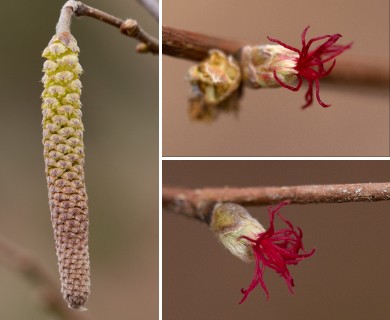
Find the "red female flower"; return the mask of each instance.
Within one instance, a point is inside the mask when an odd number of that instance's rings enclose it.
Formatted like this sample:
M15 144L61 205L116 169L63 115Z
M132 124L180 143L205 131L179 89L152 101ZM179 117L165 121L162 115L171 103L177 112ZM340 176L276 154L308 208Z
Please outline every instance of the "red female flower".
M304 30L301 36L302 42L302 49L300 50L285 43L279 40L268 37L269 40L297 53L299 56L296 60L296 65L294 68L297 72L298 83L296 87L291 86L283 82L278 76L276 70L273 71L275 80L282 86L293 91L298 91L302 84L302 77L308 81L309 87L305 95L306 103L302 108L305 108L312 104L313 100L313 82L315 83L316 89L316 97L319 104L323 107L329 107L331 104L325 104L320 98L319 94L320 88L319 83L319 79L328 75L332 70L337 60L334 60L331 66L326 70L323 64L330 61L343 52L351 47L352 43L344 46L335 44L340 37L342 37L341 34L326 35L313 38L306 43L306 34L309 26L304 29ZM313 43L323 39L327 39L325 42L313 50L309 51L310 47Z
M269 292L263 278L263 275L266 267L273 269L284 278L291 293L293 292L294 281L288 269L288 265L295 265L302 260L313 255L316 249L312 249L309 253L305 251L303 246L302 239L303 236L302 231L298 226L296 231L291 222L280 215L278 212L282 207L290 203L289 201L284 201L274 208L270 207L268 209L270 220L270 224L269 229L259 234L254 238L246 236L239 237L246 240L251 244L256 264L254 276L252 281L247 289L240 289L244 295L240 303L244 302L249 294L259 283L267 295L267 301L269 298ZM287 228L275 231L274 224L275 213L277 214L287 226Z

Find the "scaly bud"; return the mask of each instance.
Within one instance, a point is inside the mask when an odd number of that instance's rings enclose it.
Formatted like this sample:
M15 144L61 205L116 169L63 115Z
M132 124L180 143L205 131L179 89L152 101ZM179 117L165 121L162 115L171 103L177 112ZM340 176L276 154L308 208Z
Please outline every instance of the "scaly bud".
M257 220L253 218L245 208L239 205L233 203L217 204L213 212L210 224L210 228L216 235L224 247L226 248L234 255L245 262L250 262L254 260L253 250L251 244L246 240L241 237L245 236L256 237L256 235L265 231L265 230Z
M191 67L188 72L188 77L191 84L197 87L204 96L205 103L217 105L233 93L239 87L241 79L241 74L239 65L232 56L227 57L221 50L211 50L207 59L198 65Z
M88 247L88 216L87 197L84 179L84 155L83 132L84 128L81 119L81 106L80 97L82 84L79 79L82 69L78 61L79 49L73 35L67 34L66 41L61 40L55 35L51 40L42 55L46 60L43 67L44 75L42 79L44 90L42 94L43 134L45 169L49 193L49 201L61 282L61 290L70 308L82 310L88 298L90 291L90 271Z
M198 65L191 67L188 72L188 78L191 85L191 93L189 101L190 103L189 112L191 119L195 120L210 121L215 120L220 112L236 112L238 109L238 101L241 94L241 73L239 65L235 59L231 56L227 57L221 50L211 50L208 57L204 61Z
M296 82L296 77L297 71L294 69L298 58L298 54L279 45L260 45L256 46L246 46L241 49L241 61L243 76L243 80L246 85L253 88L270 87L278 87L281 85L274 79L274 71L283 82L293 84Z

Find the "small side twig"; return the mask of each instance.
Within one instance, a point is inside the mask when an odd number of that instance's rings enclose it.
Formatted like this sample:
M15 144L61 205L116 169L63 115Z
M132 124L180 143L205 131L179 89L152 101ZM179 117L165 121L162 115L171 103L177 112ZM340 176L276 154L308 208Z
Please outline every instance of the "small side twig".
M69 33L70 31L70 27L73 14L76 9L78 4L77 1L72 0L68 0L64 5L61 10L60 16L58 22L56 26L56 31L57 35L64 33Z
M244 205L269 205L279 203L285 200L290 200L292 204L332 203L353 202L369 202L390 200L390 182L384 183L339 184L329 185L313 185L281 187L266 187L232 188L228 187L220 188L185 189L181 188L162 187L162 202L163 208L176 213L184 215L204 221L208 220L208 216L211 212L209 207L218 202L229 202Z
M136 0L157 20L158 22L159 20L159 4L158 0Z
M227 54L233 55L238 53L241 48L246 45L254 45L250 43L228 40L222 38L209 36L207 35L173 28L166 26L162 26L162 53L169 56L184 59L195 61L201 61L208 56L208 52L212 49L218 49L223 51ZM322 80L350 84L389 87L389 71L385 61L378 61L378 59L368 59L367 57L353 56L350 55L337 62L336 67L331 74Z
M43 301L46 308L47 309L55 313L63 319L70 320L92 320L91 316L87 313L83 313L69 309L62 296L58 285L44 267L40 264L38 260L24 250L3 237L0 235L0 261L8 266L15 271L21 274L38 289L40 296Z
M78 17L83 16L88 16L111 25L119 29L121 33L138 40L143 44L142 49L137 51L144 52L150 52L157 55L159 50L158 40L146 32L139 26L138 22L132 19L123 20L100 10L87 5L79 1L69 0L64 4L59 22L57 26L57 34L60 32L69 32L71 18L73 14Z

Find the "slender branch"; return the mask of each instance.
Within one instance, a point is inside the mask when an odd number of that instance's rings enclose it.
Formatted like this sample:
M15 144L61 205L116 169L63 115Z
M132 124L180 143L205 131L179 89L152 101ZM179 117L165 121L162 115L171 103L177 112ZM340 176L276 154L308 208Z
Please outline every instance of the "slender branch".
M169 56L196 61L201 61L207 57L209 50L214 49L219 49L228 54L238 54L239 50L245 45L251 44L246 42L233 41L220 38L164 26L162 26L162 53ZM359 84L389 87L389 71L386 62L368 58L349 55L348 61L345 57L336 67L331 74L323 79L325 81L346 83L351 84Z
M271 205L285 200L289 200L294 204L327 203L358 202L369 202L390 200L390 182L384 183L339 184L331 185L314 185L279 187L264 187L232 188L228 187L220 188L186 189L180 188L162 187L162 204L165 209L194 218L207 221L211 212L210 208L217 202L229 202L244 205Z
M157 20L158 22L159 20L159 4L158 0L136 0Z
M70 0L65 3L62 9L59 21L57 25L57 34L69 32L70 28L70 23L72 15L78 16L88 16L111 25L119 29L123 34L136 39L145 45L138 47L138 52L150 52L156 54L158 54L159 49L158 40L147 33L139 26L138 22L132 19L122 20L116 17L78 1Z
M54 312L63 319L72 320L92 320L91 316L87 313L75 311L69 308L62 297L58 284L54 281L52 277L42 265L38 261L38 260L8 240L1 236L0 237L0 261L7 265L12 269L18 272L34 285L36 286L44 303L46 308L52 312Z

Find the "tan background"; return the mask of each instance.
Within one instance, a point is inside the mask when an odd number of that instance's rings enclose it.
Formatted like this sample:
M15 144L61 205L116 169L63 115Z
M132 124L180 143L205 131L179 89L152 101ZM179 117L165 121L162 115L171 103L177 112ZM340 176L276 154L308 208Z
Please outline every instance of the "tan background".
M264 274L272 298L267 302L264 292L257 287L242 305L237 305L241 298L240 288L247 286L252 279L254 265L245 263L234 257L218 243L206 224L164 211L163 216L163 319L176 320L260 319L319 320L339 319L346 320L387 319L390 313L389 297L390 293L390 245L388 238L390 225L390 202L329 204L313 205L293 205L283 208L282 214L303 230L306 249L317 248L315 255L290 269L295 281L295 295L290 294L283 279L268 269ZM390 181L390 165L387 161L193 161L163 161L163 184L190 188L210 186L271 186ZM250 207L249 211L268 228L268 217L265 207Z
M121 35L118 30L89 18L81 18L73 23L72 29L81 49L80 59L85 72L81 79L84 86L82 97L86 150L86 178L91 214L90 239L92 267L92 292L88 307L94 319L157 319L158 312L158 57L150 55L138 55L134 53L135 41ZM2 1L2 15L0 22L1 48L0 99L0 233L34 254L58 280L58 274L48 204L41 140L41 119L40 102L42 69L43 59L39 56L52 36L61 5L66 1L41 0L37 1ZM0 263L0 319L13 320L49 320L58 318L52 314L43 312L33 287L20 276ZM106 1L100 0L87 3L123 18L133 17L139 20L145 29L154 35L158 36L158 24L134 1Z
M187 99L189 87L185 80L185 75L192 62L163 56L163 156L274 156L285 155L298 156L365 155L389 155L389 94L386 88L351 87L321 84L321 98L333 106L325 110L315 101L311 107L303 112L300 108L304 102L305 86L297 93L282 89L246 90L241 103L241 111L237 120L233 115L222 115L214 124L192 123L187 116ZM389 48L389 0L362 1L350 0L331 0L269 1L249 0L243 1L227 0L199 1L163 0L163 24L169 26L212 35L256 43L265 43L267 34L299 48L301 33L305 26L311 25L308 38L331 33L340 33L344 36L339 41L344 44L354 41L353 49L339 57L339 64L351 54L375 60L388 70Z

